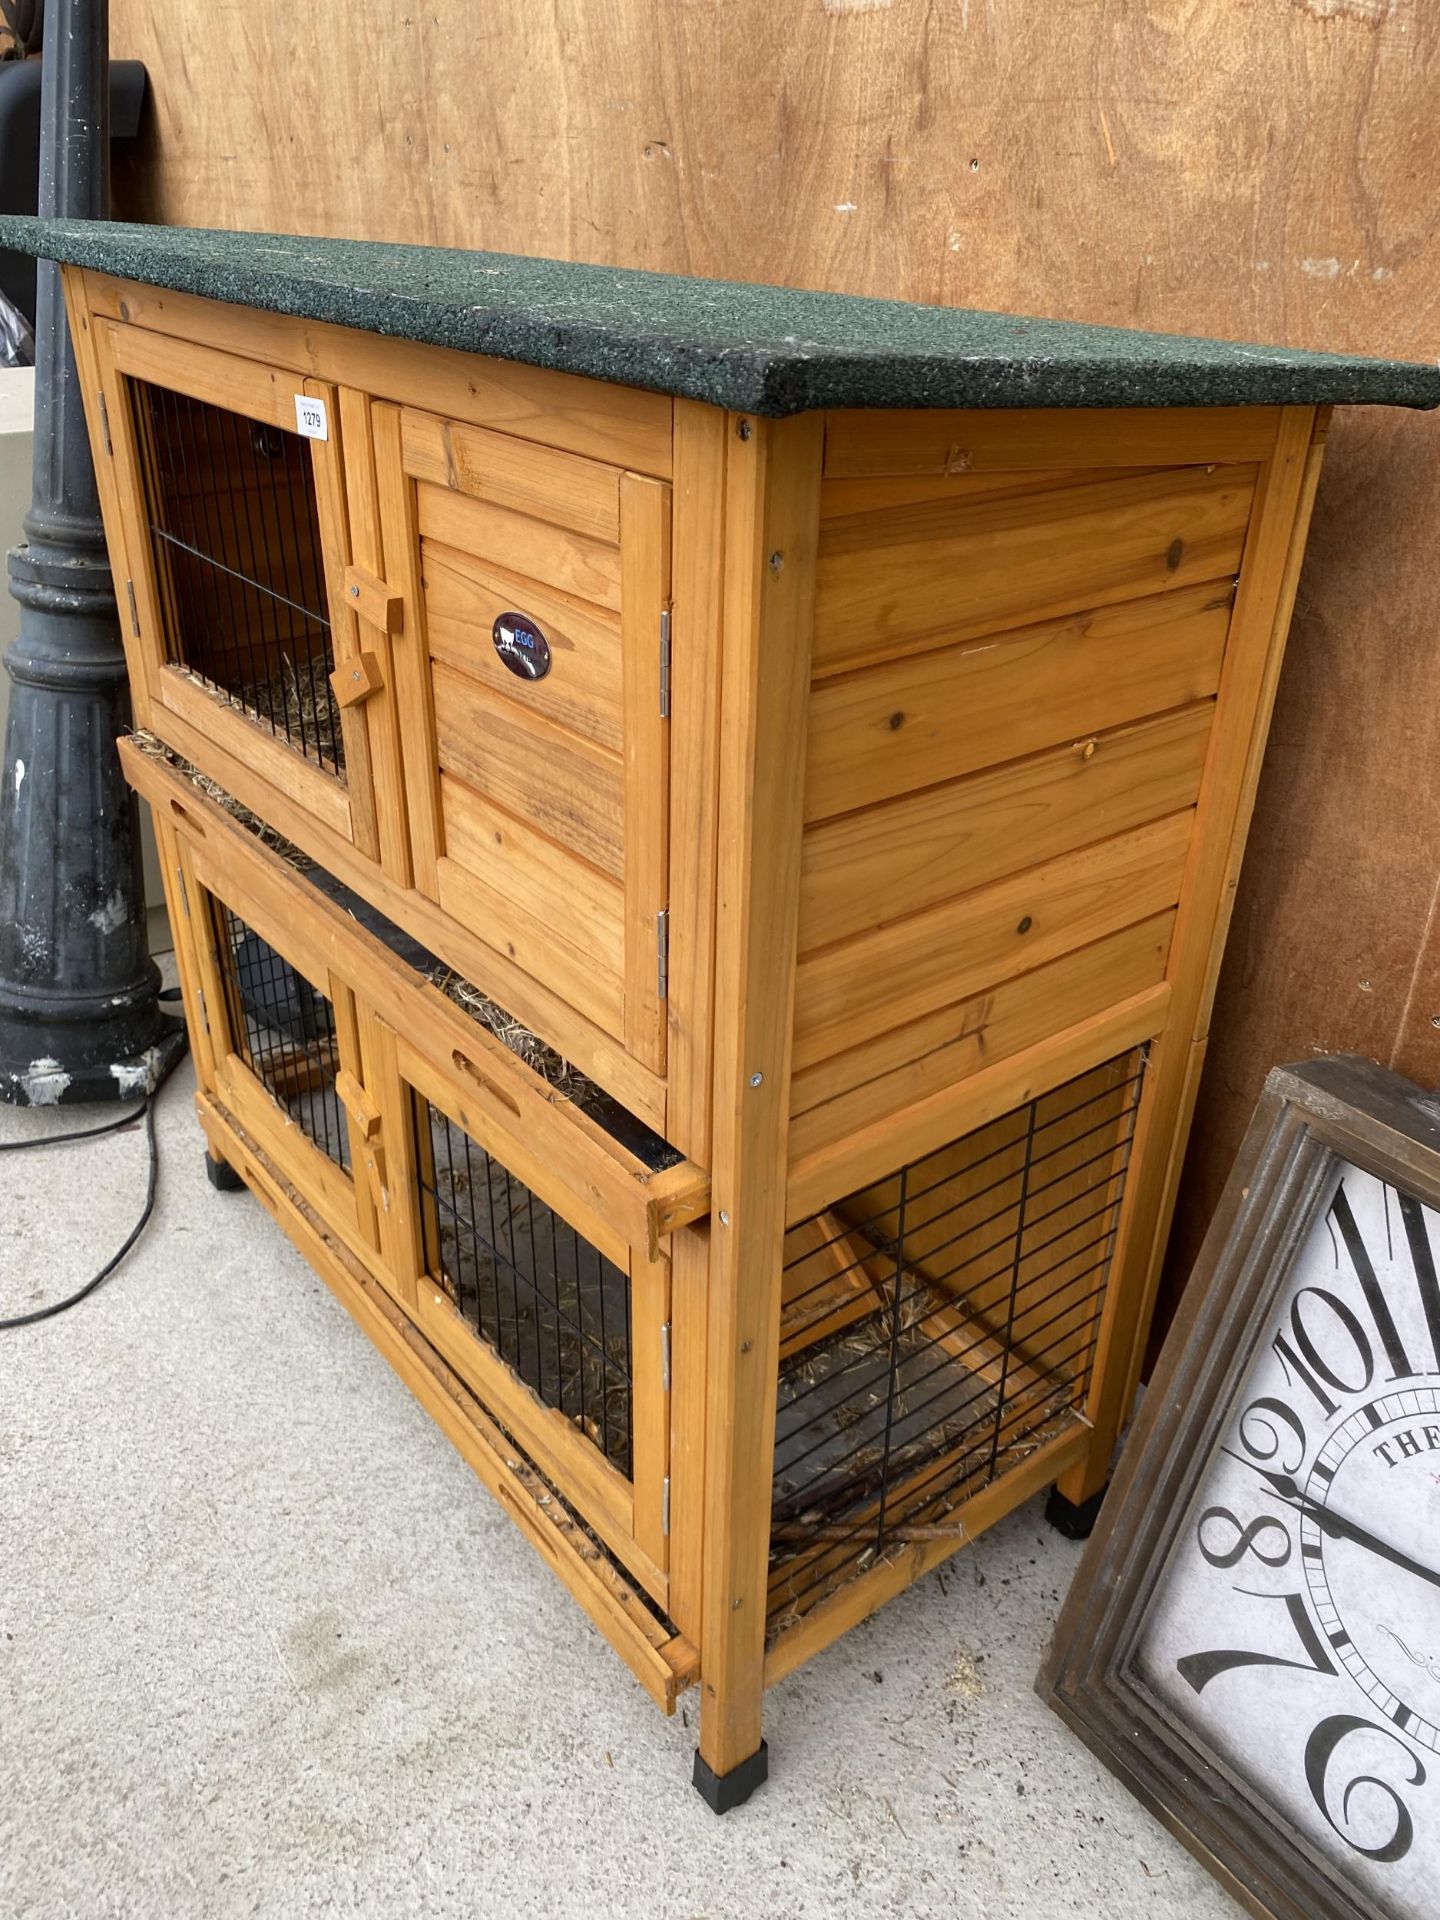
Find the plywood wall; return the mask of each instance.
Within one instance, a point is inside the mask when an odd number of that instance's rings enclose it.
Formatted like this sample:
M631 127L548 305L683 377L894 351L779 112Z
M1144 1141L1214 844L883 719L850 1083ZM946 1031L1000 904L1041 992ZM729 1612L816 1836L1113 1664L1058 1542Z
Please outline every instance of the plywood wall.
M118 182L122 213L174 222L429 241L1346 350L1428 357L1440 352L1440 8L1430 0L733 0L367 0L112 0L112 50L150 67L155 115L138 160ZM1440 420L1375 413L1342 418L1335 429L1220 997L1171 1266L1186 1268L1267 1066L1314 1052L1350 1047L1440 1081Z

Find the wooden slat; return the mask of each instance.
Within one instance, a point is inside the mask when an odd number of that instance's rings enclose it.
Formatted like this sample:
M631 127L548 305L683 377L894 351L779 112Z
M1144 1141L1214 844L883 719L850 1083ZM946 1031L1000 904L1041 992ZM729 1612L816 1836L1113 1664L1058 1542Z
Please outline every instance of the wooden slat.
M676 1233L671 1242L671 1384L670 1395L671 1529L669 1541L669 1613L678 1628L698 1645L702 1635L706 1436L704 1415L707 1387L708 1289L711 1249L708 1223Z
M614 878L583 862L462 782L444 774L441 786L447 853L441 868L461 868L494 897L494 906L502 914L508 901L533 921L550 924L555 933L589 955L591 963L623 980L625 931L623 890ZM493 917L475 922L474 930L483 938L494 939L498 923ZM556 911L563 901L563 916Z
M827 478L821 488L821 521L835 520L858 514L933 501L959 502L1078 486L1105 479L1126 477L1157 470L1150 466L1041 468L1014 470Z
M329 427L327 440L308 442L320 543L319 560L330 617L332 650L337 672L359 663L368 646L371 629L359 626L345 582L352 554L350 517L340 442L342 419L337 388L307 377L304 393L325 405ZM355 704L339 703L339 721L343 750L343 781L350 803L350 833L358 851L378 861L382 846L368 718Z
M992 1120L1109 1057L1164 1032L1170 998L1170 984L1165 981L1020 1051L922 1097L794 1160L790 1169L786 1211L787 1221L796 1222L844 1197L866 1183Z
M956 410L834 410L826 416L825 476L832 477L1004 471L1040 467L1100 467L1261 461L1274 445L1281 410L1275 407L1235 408Z
M710 1104L714 982L723 560L724 462L732 423L714 408L677 400L675 419L671 739L670 990L668 1005L667 1059L670 1088L667 1137L701 1165L710 1164Z
M510 436L407 410L402 421L402 444L405 470L418 480L433 482L467 496L539 518L615 545L620 533L619 470Z
M1041 750L1087 739L1089 735L1213 695L1219 679L1232 599L1232 584L1227 579L1028 626L984 640L964 642L816 683L810 701L806 820L813 821Z
M828 524L822 536L817 582L815 671L824 675L948 640L959 640L1221 577L1238 568L1254 485L1254 471L1247 468L1188 469L958 507L923 505Z
M665 1007L659 986L659 915L668 903L669 853L669 726L661 711L661 613L670 600L671 515L669 486L654 480L627 473L621 485L625 728L624 732L622 860L625 897L625 1034L628 1048L649 1067L661 1071L665 1064Z
M624 739L621 631L619 617L570 596L545 589L436 541L425 541L420 555L428 645L432 657L614 751L622 751ZM537 621L552 651L552 669L542 680L530 682L510 672L496 654L492 640L493 623L501 613L519 611Z
M198 883L188 869L188 850L167 819L157 809L149 808L164 886L166 906L185 1013L190 1050L200 1088L214 1089L216 1068L214 1038L201 996L202 977L195 951L198 941L210 939L209 918L200 896Z
M630 1269L631 1371L631 1440L634 1498L634 1539L636 1552L663 1574L668 1571L669 1541L665 1508L666 1484L670 1470L671 1393L664 1376L665 1356L663 1329L670 1317L670 1261L667 1255L649 1259L642 1250L632 1249ZM656 1593L665 1605L669 1601L668 1578L663 1596Z
M532 867L524 882L537 907L524 907L512 896L476 879L472 873L447 856L440 860L437 871L439 905L445 914L488 944L502 948L509 959L546 983L586 1018L621 1038L625 1028L625 988L623 974L612 970L580 940L567 938L560 912L563 891L552 892L546 899L536 884L536 870Z
M372 406L370 412L379 522L389 581L399 590L403 601L402 628L392 644L394 700L400 740L411 870L414 888L433 901L438 889L437 863L443 848L438 785L438 765L424 598L421 586L419 544L413 484L403 470L399 410L391 406Z
M974 888L1095 840L1125 831L1195 803L1214 706L1206 700L1151 720L1090 736L1026 759L815 824L803 836L799 941L802 954L922 910L962 889Z
M795 946L803 775L803 717L808 686L821 438L820 419L802 414L785 422L731 421L728 440L715 1037L712 1251L707 1357L703 1606L705 1658L699 1751L715 1773L725 1774L757 1751L761 1732L771 1480L773 1471Z
M1173 905L1178 898L1192 823L1188 810L1067 855L869 934L802 958L797 972L794 1059L797 1072L840 1050L871 1028L893 1029L1016 974L1030 970Z
M376 396L666 478L671 470L671 405L668 395L218 302L85 271L83 277L92 311L142 328L168 342L203 342L266 363L350 385Z
M367 621L361 646L379 659L382 696L368 701L365 722L369 730L371 763L381 856L385 871L397 886L409 887L412 877L408 812L398 715L396 711L392 629L388 620L381 627ZM384 557L368 397L349 388L338 391L345 487L352 559L378 579L384 579Z
M436 662L432 670L438 762L442 774L451 774L571 852L623 882L626 838L624 767L619 758L485 688L471 678Z
M863 1038L860 1043L793 1077L790 1152L800 1161L935 1093L1097 1015L1163 981L1176 918L1172 910L1154 916L908 1025Z
M201 1096L197 1101L203 1126L215 1149L225 1155L405 1383L661 1707L671 1713L678 1693L695 1680L699 1662L693 1646L669 1631L594 1546L426 1338L407 1319L364 1266L330 1236L257 1145L219 1104Z
M545 521L455 493L424 481L415 485L420 534L509 569L539 582L616 611L620 608L621 570L618 548Z
M293 435L297 432L296 397L305 393L307 376L211 348L194 340L163 339L130 326L114 326L109 329L113 363L119 372L285 430ZM336 432L339 424L332 410L329 416L330 432Z

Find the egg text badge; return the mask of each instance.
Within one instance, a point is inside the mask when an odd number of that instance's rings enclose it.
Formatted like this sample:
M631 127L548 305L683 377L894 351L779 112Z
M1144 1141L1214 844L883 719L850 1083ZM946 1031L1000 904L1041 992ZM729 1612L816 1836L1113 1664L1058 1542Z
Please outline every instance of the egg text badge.
M502 663L517 677L537 682L547 675L551 666L551 652L549 644L537 623L521 612L507 611L497 616L492 627L493 644Z

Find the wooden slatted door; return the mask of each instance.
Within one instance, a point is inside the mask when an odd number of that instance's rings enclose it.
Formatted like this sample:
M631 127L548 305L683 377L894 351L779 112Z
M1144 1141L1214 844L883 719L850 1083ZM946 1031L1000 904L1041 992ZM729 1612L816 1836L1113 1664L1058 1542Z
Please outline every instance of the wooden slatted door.
M95 437L97 459L115 463L110 550L125 557L120 591L140 719L262 815L276 793L370 858L380 858L367 701L386 698L364 618L374 610L350 561L337 392L334 386L249 359L104 321L92 328L101 391Z
M193 971L203 1044L213 1062L213 1085L222 1102L271 1157L336 1235L360 1252L379 1248L378 1209L383 1209L386 1170L380 1108L370 1089L354 992L332 969L323 945L303 915L282 918L250 891L235 865L211 852L202 829L179 808L177 885L184 920L179 932Z
M415 884L454 918L655 1071L664 1070L668 783L667 671L670 521L669 485L613 466L412 410L375 408L376 453L387 572L405 607L396 664Z

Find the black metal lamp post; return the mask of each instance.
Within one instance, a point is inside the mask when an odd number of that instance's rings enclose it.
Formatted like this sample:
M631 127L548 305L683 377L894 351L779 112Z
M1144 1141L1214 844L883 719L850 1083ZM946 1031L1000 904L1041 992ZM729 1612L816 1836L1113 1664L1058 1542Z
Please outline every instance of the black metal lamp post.
M126 1098L155 1089L184 1047L183 1031L158 1007L159 975L147 952L136 803L123 782L114 743L129 713L125 666L77 374L56 266L42 262L38 287L33 497L23 525L28 542L8 554L10 590L22 608L19 634L4 658L12 683L0 789L0 1099L19 1105ZM108 0L48 0L43 63L39 213L104 219L109 213Z

